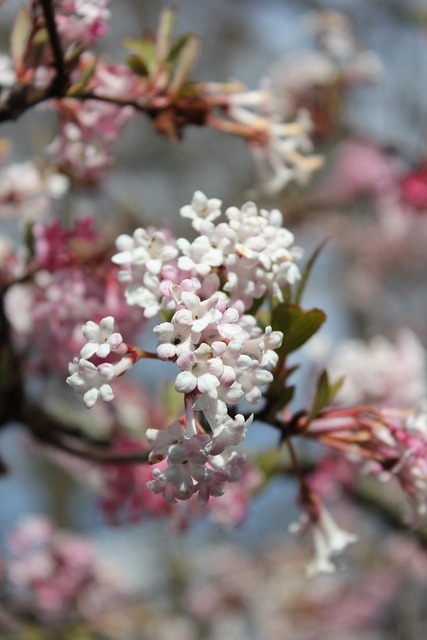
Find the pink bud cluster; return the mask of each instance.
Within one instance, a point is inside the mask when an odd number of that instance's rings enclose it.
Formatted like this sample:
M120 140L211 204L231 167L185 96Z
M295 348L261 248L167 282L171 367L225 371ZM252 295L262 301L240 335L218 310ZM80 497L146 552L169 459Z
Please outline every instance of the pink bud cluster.
M94 226L94 220L89 215L76 221L74 228L64 229L57 218L45 224L38 223L34 224L33 228L34 250L38 267L53 273L59 269L77 264L76 248L88 246L97 240L99 235Z
M350 459L358 462L363 471L373 473L384 481L395 478L408 497L417 515L424 515L427 511L427 416L426 405L423 401L416 409L406 410L389 408L357 407L353 409L333 409L311 423L307 435L335 450L347 453Z
M388 429L383 429L380 425L377 431L379 439L384 443L385 454L394 464L373 464L371 469L383 479L395 477L410 500L417 514L424 516L427 512L427 408L424 401L416 410L404 413L391 410L381 410L381 415Z
M87 99L82 102L71 97L51 106L56 109L60 119L60 131L48 147L48 151L56 164L68 175L79 182L86 184L97 183L105 170L112 166L113 162L112 148L126 125L133 119L135 112L134 107L122 103L136 101L141 94L140 78L125 65L107 63L87 50L80 56L78 64L72 74L72 79L78 86L82 77L86 77L85 90L94 99Z

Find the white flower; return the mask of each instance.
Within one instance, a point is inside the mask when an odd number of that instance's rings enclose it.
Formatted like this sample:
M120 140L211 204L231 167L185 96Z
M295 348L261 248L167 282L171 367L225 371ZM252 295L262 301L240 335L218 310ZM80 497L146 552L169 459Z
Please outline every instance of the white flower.
M223 364L220 358L214 358L212 350L206 343L202 343L194 352L190 351L181 355L177 360L177 364L181 370L175 381L175 389L180 392L185 393L190 393L197 389L201 393L216 398L218 394L217 389L220 385L220 377L223 372Z
M212 439L205 448L205 451L211 455L217 455L223 453L224 450L229 447L236 446L243 441L247 428L253 422L253 414L246 421L243 415L237 414L234 419L229 416L228 415L221 425L218 426L213 435Z
M224 252L227 281L224 286L224 290L230 294L232 300L242 300L246 308L250 307L254 299L258 299L268 293L282 299L281 289L288 284L293 284L300 276L299 270L295 263L302 255L302 250L292 246L294 239L293 234L282 226L282 214L277 210L268 211L263 209L259 211L253 202L248 202L240 208L234 207L227 208L226 215L234 236L233 251L230 247ZM231 232L227 237L232 238Z
M173 317L173 322L164 322L154 327L153 332L160 343L156 349L158 357L162 360L166 360L178 357L185 352L194 349L192 342L193 333L190 326L177 323Z
M213 267L218 267L224 262L224 256L221 250L212 246L209 238L205 235L200 235L191 243L184 238L177 239L177 245L183 254L178 260L178 267L184 271L192 271L195 275L203 277L209 274Z
M48 193L52 198L56 199L60 199L69 191L70 185L70 179L63 174L59 173L53 173L46 178L46 188Z
M252 417L245 421L243 416L237 415L235 419L229 419L221 432L217 434L217 439L213 438L207 434L200 434L196 433L190 437L184 434L184 430L178 422L172 423L166 431L150 429L147 432L148 441L154 446L149 458L151 462L158 462L167 456L167 467L162 470L158 468L153 470L153 479L147 483L147 487L155 494L161 493L168 502L174 503L178 500L185 500L197 493L199 504L204 505L208 502L210 496L219 496L224 493L226 481L235 482L240 476L240 468L244 458L233 451L228 458L218 454L223 453L225 448L239 443L243 438L246 426L251 422Z
M153 480L146 483L148 487L154 494L162 493L164 498L171 503L175 503L177 499L184 500L188 499L195 493L195 486L192 474L196 470L186 463L178 465L170 465L163 471L157 468L153 470Z
M221 215L221 210L222 201L216 198L208 199L204 193L200 191L195 191L192 201L190 205L186 205L180 209L180 215L184 218L188 218L192 220L192 226L199 232L203 224L207 222L210 223Z
M69 364L69 371L70 375L66 380L67 384L73 388L76 396L81 397L86 408L92 408L98 401L103 402L110 402L114 397L114 393L109 383L117 375L114 366L108 363L103 363L97 366L85 359L74 358L73 362Z
M305 569L308 576L313 576L319 573L328 573L335 572L336 568L335 564L333 560L335 555L341 553L348 545L357 541L357 536L344 530L339 527L325 507L321 506L319 516L317 521L311 523L314 547L314 558Z
M211 324L216 322L221 319L222 315L221 311L216 308L218 300L218 295L214 294L209 299L201 301L193 292L183 291L181 294L181 307L175 314L173 318L176 324L190 327L194 333L199 333Z
M255 327L251 332L251 336L244 341L244 352L255 357L259 361L261 367L275 366L278 359L278 355L275 349L279 348L283 339L283 333L279 331L272 331L272 327L266 327L264 334L259 327Z
M264 104L257 105L257 109L251 109L244 105L245 94L242 94L242 102L238 104L238 96L234 96L227 113L232 120L253 130L253 134L249 141L249 148L251 152L259 174L261 190L265 193L274 193L282 189L291 181L305 182L322 164L321 156L311 155L306 155L311 151L312 145L309 135L311 128L311 121L307 111L301 110L294 122L281 122L281 115L272 99L270 105Z
M167 241L165 234L159 231L149 234L143 229L136 229L132 237L125 234L120 235L115 242L119 252L112 257L113 263L121 267L118 275L119 281L127 285L125 293L128 304L143 307L145 317L153 317L160 309L162 294L160 289L162 269L165 265L169 266L176 257L178 252L172 242Z
M184 440L184 433L183 428L179 422L180 421L175 421L166 429L154 429L150 428L146 430L146 436L148 441L153 447L149 455L149 462L152 464L156 463L167 457L169 447Z
M93 321L89 321L81 328L84 336L88 342L81 350L80 354L82 358L87 359L95 355L101 358L105 358L109 355L111 351L118 351L123 342L121 334L113 331L114 327L114 319L111 315L104 318L100 321L99 325Z
M89 27L94 23L99 21L103 22L109 19L110 15L110 11L106 7L109 1L110 0L75 0L75 10L77 14L83 21L86 26Z
M260 368L260 362L245 355L241 355L238 360L237 364L239 371L237 377L238 382L242 387L246 399L251 403L257 403L261 398L261 387L268 384L273 380L273 376L271 372L265 369Z
M7 87L7 88L11 87L15 84L16 80L16 74L13 68L12 61L8 55L4 54L0 54L0 89Z

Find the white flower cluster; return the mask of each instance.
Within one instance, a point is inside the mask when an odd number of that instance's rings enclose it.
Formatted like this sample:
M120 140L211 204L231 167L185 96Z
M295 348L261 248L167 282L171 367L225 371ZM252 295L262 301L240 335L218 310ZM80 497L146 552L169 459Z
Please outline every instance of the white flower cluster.
M160 290L160 285L162 278L162 270L176 258L178 252L175 246L167 244L165 234L161 232L155 232L150 235L143 229L137 229L131 237L125 234L120 235L115 242L119 253L115 254L112 259L114 263L122 267L118 275L120 282L128 285L125 293L128 304L143 307L146 318L153 317L160 311L162 298Z
M171 291L176 310L170 322L161 323L153 329L159 340L157 354L160 359L175 361L180 370L175 381L175 389L185 394L185 431L178 422L172 424L166 432L150 429L147 435L154 448L151 454L151 461L159 461L167 457L167 468L154 470L154 480L147 486L156 493L162 492L167 500L185 499L198 492L198 501L204 505L210 495L222 495L225 481L235 481L240 476L239 465L240 456L234 451L224 456L226 450L240 444L252 416L247 421L240 413L233 419L228 413L228 404L234 404L244 397L250 402L257 402L261 397L261 387L272 381L273 375L266 367L274 365L278 357L274 349L281 345L283 334L268 327L264 333L258 326L253 316L242 314L243 304L232 304L225 294L216 292L203 301L195 292L193 280L184 280L180 286L176 285ZM197 410L204 414L210 433L198 433L195 417Z
M199 235L191 242L186 239L168 240L165 233L157 231L149 235L144 229L137 229L132 236L122 235L117 239L118 252L113 258L113 262L121 267L118 279L127 285L126 298L129 304L141 306L146 317L152 317L162 310L174 308L169 291L172 285L178 285L185 279L196 279L196 283L205 299L211 292L223 290L233 302L240 301L247 311L254 301L268 294L281 298L281 291L283 287L294 282L301 275L295 263L302 255L302 249L293 246L294 237L290 231L282 227L282 214L277 210L257 210L255 203L249 202L240 208L230 206L225 213L227 221L215 224L214 220L221 215L221 200L209 199L200 191L196 191L191 204L181 208L181 216L192 219L192 225Z
M257 325L255 317L241 313L241 305L231 303L225 296L215 293L205 300L201 300L193 291L184 290L194 284L189 280L185 280L172 291L176 310L170 322L161 323L153 329L160 343L156 352L160 359L174 360L181 371L174 382L176 390L185 394L192 394L194 398L194 408L203 412L212 430L219 428L227 415L227 404L235 404L244 396L249 402L256 403L261 399L261 386L271 383L273 376L267 368L276 364L278 356L274 350L281 345L283 334L268 327L264 333Z
M299 110L294 121L290 122L282 122L282 118L277 109L277 100L273 91L270 99L265 105L261 102L256 111L239 104L239 96L232 96L228 115L237 123L252 128L255 137L249 142L249 148L259 176L261 192L268 194L273 194L282 190L292 181L302 184L307 183L315 171L323 166L323 158L319 155L312 153L313 144L310 136L313 128L311 118L308 111L304 109Z
M67 384L74 390L76 396L81 397L86 408L91 408L98 402L110 402L115 396L110 384L113 379L121 375L132 366L133 362L132 358L124 355L127 349L120 334L114 331L114 319L111 315L102 319L99 325L89 320L82 328L83 334L87 341L80 351L80 358L75 358L69 365L69 375L66 380ZM115 363L105 362L96 365L87 358L95 356L104 360L112 352L124 356Z
M271 371L278 359L277 348L282 344L283 334L268 327L264 330L258 326L256 318L248 312L257 300L259 304L268 295L283 300L282 290L301 276L295 261L303 252L293 246L293 235L282 226L282 214L278 211L259 210L250 201L241 208L231 207L225 211L226 222L215 222L221 215L221 200L210 199L197 190L190 205L181 208L181 216L189 218L199 235L191 242L183 238L174 241L166 232L137 229L132 236L122 235L117 239L118 252L112 259L120 268L118 279L127 285L125 294L128 304L140 306L147 318L166 311L168 320L155 326L153 331L159 342L156 352L157 359L175 362L179 370L175 380L175 389L184 395L185 416L165 430L149 429L146 436L153 447L150 463L164 463L153 471L153 480L147 485L155 493L161 493L171 502L197 494L199 503L205 504L211 495L217 496L223 494L225 482L238 480L243 457L233 449L242 441L253 416L246 419L242 414L230 415L229 407L244 399L255 404L262 398L262 387L274 380ZM133 359L119 334L113 332L114 318L103 318L99 326L91 321L82 328L88 343L81 349L81 358L71 363L68 383L83 400L86 407L113 399L110 381L131 366L137 355ZM115 364L90 362L87 358L106 358L112 351L123 357Z
M157 352L159 359L175 361L180 370L175 381L175 389L185 395L186 414L184 424L173 423L166 432L150 429L147 435L154 448L150 457L151 462L167 459L166 468L154 470L154 480L147 485L155 493L162 493L167 500L186 499L196 492L202 505L212 495L221 495L224 490L224 482L238 479L240 457L233 449L242 439L252 416L247 421L240 413L233 419L228 412L228 405L234 405L242 399L255 403L261 399L261 387L271 382L273 378L270 368L276 364L278 357L275 351L282 342L283 334L268 327L263 332L253 316L245 313L255 300L268 293L281 297L280 287L297 278L299 273L292 259L295 254L289 248L293 240L291 233L280 227L281 215L278 211L258 213L254 204L248 202L241 210L233 206L226 211L228 222L215 225L214 220L220 216L220 201L208 198L197 191L190 206L182 208L182 215L192 220L193 227L201 234L191 243L183 238L176 241L181 253L176 262L176 273L186 276L179 283L167 282L169 288L166 303L159 301L159 307L165 306L173 311L171 319L154 327L154 332L159 341ZM195 412L202 413L208 426L207 433L197 426ZM167 274L173 272L169 263Z
M147 438L153 448L150 454L150 462L155 463L167 458L167 466L163 469L156 467L153 472L153 479L147 483L147 487L155 494L161 493L168 502L174 503L178 500L186 500L196 493L199 504L205 505L211 496L221 496L225 490L225 483L238 480L241 474L241 467L245 457L234 451L225 454L226 448L233 447L242 441L247 427L252 422L252 416L247 420L239 413L234 419L229 417L224 420L221 426L214 430L212 436L205 433L197 433L195 419L187 416L185 428L179 420L171 424L167 430L147 429Z

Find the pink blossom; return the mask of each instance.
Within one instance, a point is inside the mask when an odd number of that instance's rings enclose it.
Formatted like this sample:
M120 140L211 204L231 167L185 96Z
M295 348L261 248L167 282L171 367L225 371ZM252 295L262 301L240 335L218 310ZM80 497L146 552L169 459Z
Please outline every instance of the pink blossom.
M110 12L107 8L108 0L60 0L56 5L56 12L55 16L57 28L65 46L76 45L77 42L84 45L94 44L98 38L104 35L107 31L106 21L110 18Z
M330 203L341 203L346 202L359 195L370 194L377 198L396 192L397 168L384 152L369 141L350 139L340 145L334 155L330 172L317 191L317 197Z
M87 100L82 103L69 99L62 101L58 112L61 124L61 130L49 146L48 151L57 165L61 167L62 171L80 183L92 185L98 182L106 170L113 165L112 147L125 126L134 116L134 111L132 107L123 107L110 103L97 100Z
M427 208L427 165L422 165L421 167L410 172L403 176L400 183L402 199L406 203L410 205L419 211L425 211Z
M152 465L140 463L119 463L105 465L99 470L102 477L101 487L100 504L105 514L112 523L117 524L123 521L139 521L144 515L154 517L170 514L172 506L160 496L154 494L145 486L151 477L153 469ZM144 445L136 439L121 437L115 439L113 447L115 452L123 454L142 451ZM163 469L166 463L157 463L156 468Z
M22 343L28 342L32 344L31 358L40 366L62 372L67 370L68 364L84 345L85 340L80 327L90 318L98 322L104 317L113 315L120 330L130 343L143 326L143 317L139 310L128 306L123 298L123 289L117 280L117 268L109 261L109 256L101 246L92 242L99 237L90 219L82 219L74 229L64 230L55 222L36 226L35 265L44 267L37 272L32 282L25 285L14 285L9 289L7 309L8 317L17 336Z
M96 557L95 548L89 539L80 536L57 530L47 518L36 516L29 516L11 531L9 551L5 558L5 575L6 579L5 596L9 610L34 617L43 624L52 625L63 624L73 620L77 614L82 615L81 605L85 602L92 588L97 588L103 595L104 604L113 602L119 594L117 580L114 584L107 576Z
M53 220L46 224L37 223L33 227L35 250L36 265L53 273L61 267L68 267L78 262L78 252L85 248L91 247L95 241L99 240L99 232L95 229L93 217L88 216L81 219L77 220L73 229L64 229L58 219Z

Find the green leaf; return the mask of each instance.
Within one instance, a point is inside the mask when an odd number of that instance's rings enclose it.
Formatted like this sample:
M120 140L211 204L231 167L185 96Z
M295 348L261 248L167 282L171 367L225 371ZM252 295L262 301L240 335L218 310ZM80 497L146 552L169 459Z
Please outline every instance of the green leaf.
M156 46L153 41L146 39L125 38L123 41L124 46L132 51L137 58L144 72L142 75L147 75L152 78L156 71Z
M200 41L197 35L192 34L187 37L185 44L181 49L176 62L169 87L169 91L178 91L188 78L189 75L194 66L200 50Z
M292 290L291 285L288 283L281 289L282 299L285 303L291 302L291 298Z
M155 46L156 52L156 60L158 67L162 66L168 57L172 44L172 37L174 32L176 21L176 10L172 8L167 8L161 12L158 23Z
M48 32L46 28L40 28L34 35L31 45L31 50L34 62L36 65L43 64L42 60L45 53L46 49L49 45L49 36Z
M317 386L316 392L312 407L308 417L312 419L318 416L322 409L330 404L341 387L344 381L344 377L331 384L326 370L324 370L320 376Z
M279 473L282 472L286 462L283 459L283 450L276 448L271 449L264 450L256 456L256 465L263 475L265 482Z
M28 8L22 5L19 10L11 32L11 53L14 69L19 74L22 69L28 45L32 32L33 24L30 12Z
M285 386L285 382L299 367L299 365L295 365L286 369L286 370L284 375L277 375L270 384L265 394L268 401L274 403L274 408L276 412L283 408L292 401L295 391L295 386Z
M30 222L24 225L23 239L24 243L29 252L29 256L33 258L35 246L35 239L33 231L34 227L34 223Z
M289 404L292 400L294 396L296 387L294 386L287 386L282 388L275 398L275 402L274 406L276 411L279 411Z
M294 372L300 368L300 364L296 364L286 369L286 374L285 379L288 379Z
M305 311L300 306L295 304L282 303L273 310L272 319L272 328L283 332L284 336L282 344L278 351L279 355L283 354L287 354L297 349L307 342L320 328L326 319L325 311L315 308Z
M149 74L145 65L141 60L139 56L135 54L133 54L127 57L127 64L131 71L137 75L145 77Z
M313 267L318 257L328 241L330 240L327 238L322 241L314 251L310 258L306 264L304 269L302 273L302 276L296 288L295 295L295 303L298 304L300 303L306 286Z
M166 62L172 65L178 58L183 48L184 48L192 34L184 34L176 39L172 45L169 51Z
M67 93L70 96L77 95L81 92L85 90L87 84L94 73L99 59L95 57L91 64L86 68L82 75L75 84L71 86Z

